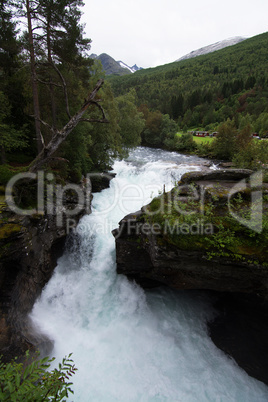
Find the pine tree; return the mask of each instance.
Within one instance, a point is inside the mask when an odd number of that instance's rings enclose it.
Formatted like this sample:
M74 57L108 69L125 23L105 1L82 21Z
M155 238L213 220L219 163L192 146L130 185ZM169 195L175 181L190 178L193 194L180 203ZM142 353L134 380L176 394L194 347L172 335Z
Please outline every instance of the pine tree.
M9 7L9 2L5 0L1 0L0 3L0 50L1 48L0 57L0 67L3 73L9 76L11 75L13 69L17 67L17 57L20 50L20 45L16 38L17 34L16 28L16 24L12 20L12 15L11 11Z
M1 163L6 163L6 151L10 151L17 148L25 148L27 145L26 137L21 128L26 125L27 120L22 107L25 103L23 92L23 81L21 75L17 74L21 66L20 54L21 50L21 45L17 38L16 24L12 19L12 13L10 7L10 2L1 0L0 3L0 139Z
M23 37L26 51L28 50L31 73L31 82L33 98L33 111L35 122L35 126L37 146L38 153L40 153L45 145L44 135L41 131L41 125L46 128L42 129L46 132L49 125L51 134L60 126L66 122L66 120L71 118L67 85L63 70L73 73L72 79L80 79L77 73L81 67L88 66L93 62L85 57L86 53L90 48L90 39L83 39L83 27L80 23L81 13L80 8L84 3L79 0L63 0L59 1L51 0L21 0L14 3L19 17L27 19L27 31ZM66 115L65 122L58 121L58 117L62 108L62 98L64 101ZM52 106L48 114L46 105L43 109L41 102L40 93L44 97L47 92L50 100L45 99L45 105L49 104ZM88 80L89 73L85 76ZM68 62L68 70L66 65Z
M90 49L90 44L91 40L83 38L83 26L79 23L81 16L80 7L84 4L79 0L63 0L59 1L49 0L43 0L36 2L36 7L32 14L37 27L34 38L35 45L38 50L38 65L42 77L38 81L47 87L49 91L51 108L52 124L53 129L57 127L57 103L55 91L56 87L61 87L64 94L66 113L70 119L69 101L67 91L67 86L66 79L62 71L62 66L67 64L69 69L75 71L75 76L78 80L78 75L79 67L86 65L88 66L92 64L92 60L85 57L86 52ZM86 78L88 79L88 73Z

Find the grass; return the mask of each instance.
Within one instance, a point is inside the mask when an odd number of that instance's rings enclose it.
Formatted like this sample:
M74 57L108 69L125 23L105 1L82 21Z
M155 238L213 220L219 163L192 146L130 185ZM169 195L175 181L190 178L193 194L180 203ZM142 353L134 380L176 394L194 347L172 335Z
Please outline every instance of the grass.
M198 144L211 143L214 139L216 137L201 137L193 136L193 140ZM177 134L176 132L176 137L181 137L183 133L184 132L178 132Z
M211 143L214 139L216 137L199 137L193 136L193 140L198 144L205 143Z

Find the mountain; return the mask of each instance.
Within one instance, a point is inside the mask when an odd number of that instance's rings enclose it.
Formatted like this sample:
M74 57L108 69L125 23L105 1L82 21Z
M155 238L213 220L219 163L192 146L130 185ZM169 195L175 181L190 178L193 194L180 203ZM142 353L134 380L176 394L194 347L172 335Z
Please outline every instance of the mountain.
M100 60L103 68L107 76L108 75L115 75L120 76L133 73L136 71L140 70L142 68L138 67L135 63L135 65L131 67L129 66L125 63L121 61L117 61L107 54L106 53L102 53L101 55L92 54L90 57L94 59Z
M133 73L137 71L142 69L142 68L137 66L136 64L131 67L124 63L125 62L120 61L116 62L119 63L121 67L129 69L131 73Z
M176 60L177 61L185 60L188 59L214 52L215 51L222 49L226 47L234 45L246 39L247 38L243 37L239 36L235 37L223 40L207 46L201 48L197 50L195 50L187 54Z
M220 123L234 118L238 120L249 114L253 122L258 120L265 135L268 130L264 124L268 108L268 71L267 67L268 53L268 32L266 32L214 52L156 67L144 69L122 77L110 76L109 79L115 96L126 94L134 87L138 100L138 105L142 105L153 111L157 110L164 114L168 114L173 119L179 122L181 128L202 128L208 130L217 128Z

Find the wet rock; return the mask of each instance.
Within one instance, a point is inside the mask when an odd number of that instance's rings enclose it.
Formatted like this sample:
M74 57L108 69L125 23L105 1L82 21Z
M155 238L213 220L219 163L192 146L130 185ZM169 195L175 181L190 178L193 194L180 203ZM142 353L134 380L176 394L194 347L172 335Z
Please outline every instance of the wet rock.
M253 171L248 169L225 169L221 170L216 170L205 172L200 172L198 171L194 172L190 172L183 175L181 179L181 183L187 183L203 181L211 181L211 184L215 184L218 182L225 182L229 181L233 182L249 178L250 175L253 174Z
M104 189L109 187L110 186L110 182L116 175L115 173L105 172L101 173L92 173L90 177L92 185L92 191L93 193L102 191Z
M220 162L218 165L218 167L223 168L234 168L234 164L231 162Z
M153 206L157 209L163 200L166 206L172 202L175 191L170 192L162 195L157 204L154 199L151 204L132 214L127 215L119 224L119 228L113 231L116 245L117 272L147 288L163 285L176 289L202 289L214 294L218 313L213 322L208 324L211 338L218 347L234 358L241 367L250 375L268 384L268 367L267 363L268 343L268 287L267 246L260 235L258 243L248 241L248 228L235 222L233 229L229 219L220 221L227 225L221 232L224 239L225 230L228 238L228 230L236 230L235 245L230 244L223 254L220 249L221 243L214 249L206 244L209 237L203 229L203 235L184 232L172 234L165 232L163 225L165 221L165 213L159 213L154 220L148 213L153 212ZM241 192L243 201L251 198L251 187L250 178L253 172L249 170L237 170L229 169L209 172L193 172L185 174L179 184L183 187L180 196L187 196L189 187L193 185L196 190L205 189L204 198L204 208L214 202L214 209L210 218L213 223L213 235L219 233L218 220L227 214L228 197L233 186L242 180L243 184ZM180 212L172 210L171 215L174 220ZM263 195L267 190L267 184L262 185ZM268 207L264 202L264 212L267 213ZM184 206L188 206L187 197Z
M112 231L116 239L116 250L117 272L125 275L139 283L151 283L166 285L172 288L179 289L208 289L222 292L226 291L231 292L241 292L261 294L266 298L268 291L268 271L266 267L246 262L238 262L226 257L218 257L216 256L212 259L208 259L205 251L194 250L183 250L165 240L165 238L153 233L145 233L146 229L142 228L142 222L132 218L121 220L119 230Z
M213 296L215 300L214 306L217 312L216 317L208 325L209 333L215 345L236 361L238 365L244 369L249 375L254 377L268 385L268 303L264 299L254 295L231 293L219 293Z
M160 224L153 222L146 213L148 207L143 207L141 211L126 216L119 224L119 229L113 231L116 241L116 249L117 271L130 277L141 283L142 281L160 283L178 289L208 289L223 292L240 292L260 294L267 298L268 292L268 270L264 265L253 260L259 250L263 245L252 247L253 251L249 251L245 246L226 255L220 253L208 256L208 251L206 236L210 234L206 230L206 225L199 221L191 226L192 232L188 235L181 230L175 237L165 231L165 221L163 217ZM252 171L240 169L208 172L193 172L185 174L182 178L180 183L185 191L188 184L195 184L196 188L205 187L206 191L204 199L210 203L212 199L216 198L215 210L213 218L216 224L211 225L213 235L218 232L217 223L217 215L223 215L227 204L229 191L238 181L250 177ZM170 203L172 198L172 192L165 194ZM246 229L241 226L238 233L240 237ZM199 236L193 236L193 231L198 229ZM175 231L176 227L166 228Z
M63 252L66 238L69 232L78 222L81 216L88 212L82 205L79 213L71 216L71 226L69 227L68 217L64 212L75 207L71 196L66 198L63 206L52 214L48 215L34 215L24 216L13 213L7 207L2 209L0 227L0 352L4 357L4 361L9 361L16 356L22 356L28 349L32 350L36 348L48 351L52 348L51 342L45 335L37 334L28 318L28 315L46 283L50 279L58 259ZM62 215L62 219L58 218Z

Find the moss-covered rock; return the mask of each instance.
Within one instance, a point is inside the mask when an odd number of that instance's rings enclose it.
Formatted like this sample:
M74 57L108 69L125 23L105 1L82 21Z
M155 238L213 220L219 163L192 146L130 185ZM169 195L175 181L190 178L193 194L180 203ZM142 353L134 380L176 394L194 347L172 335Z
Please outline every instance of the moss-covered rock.
M268 220L267 185L263 184L254 195L254 199L262 209L255 209L251 197L256 188L252 188L252 170L239 170L217 171L206 173L199 172L187 173L173 190L156 198L139 212L126 217L121 221L119 230L115 231L117 256L117 270L142 283L151 281L182 289L207 289L236 292L257 293L267 298L268 282ZM241 189L237 192L237 184L241 181ZM254 212L262 214L254 217Z

